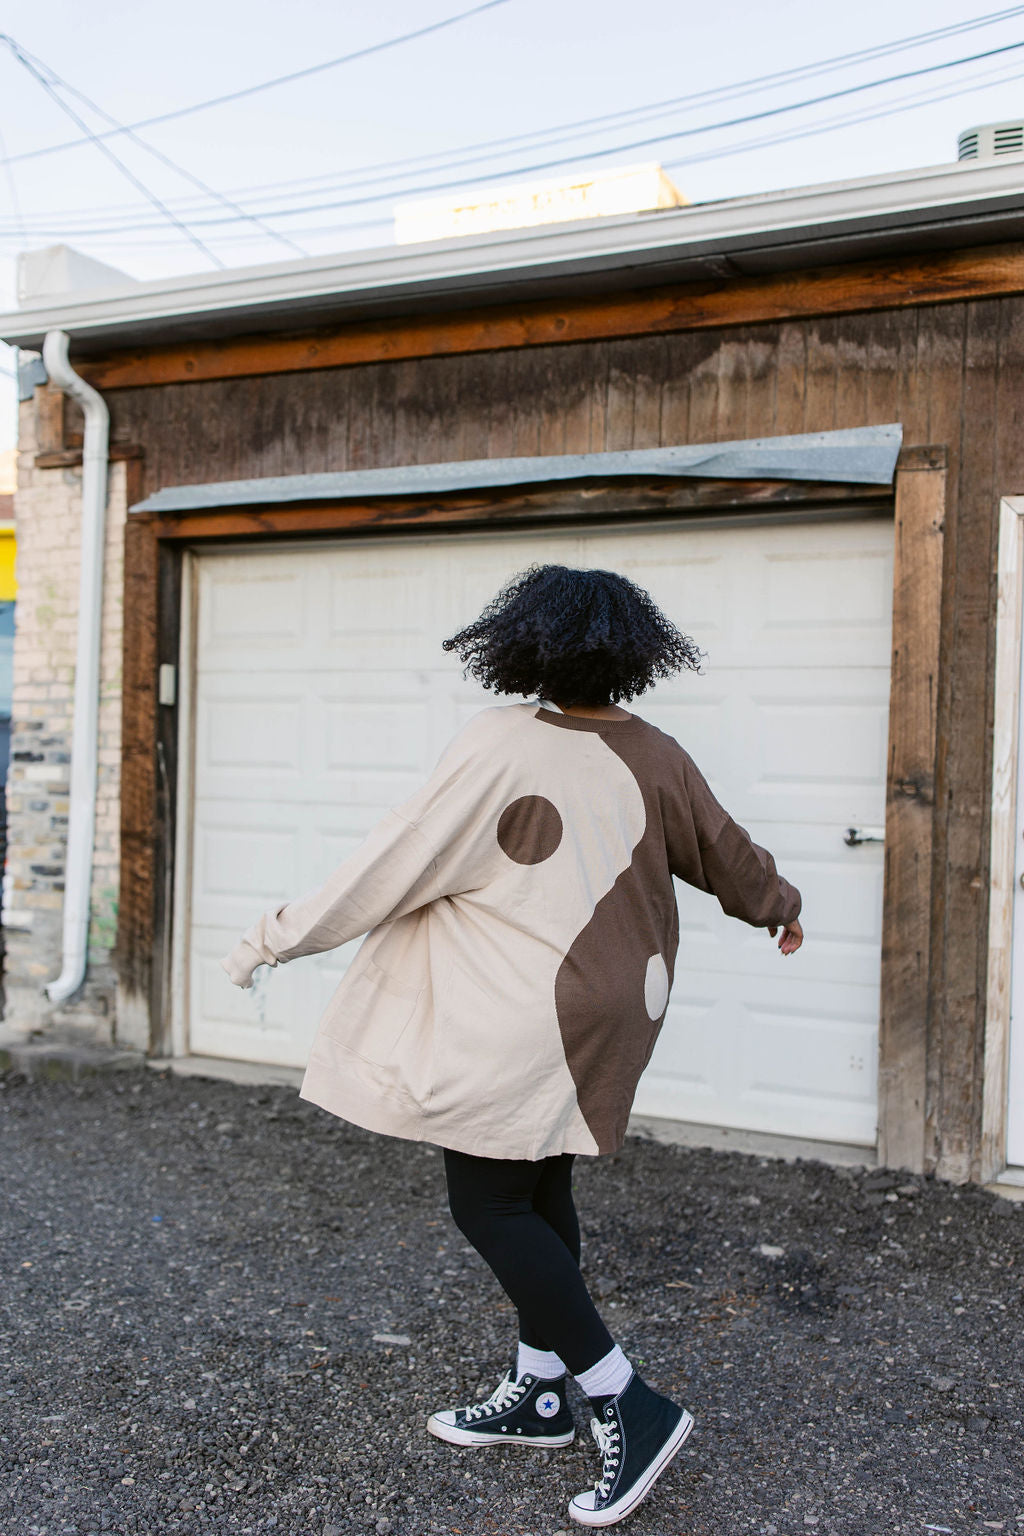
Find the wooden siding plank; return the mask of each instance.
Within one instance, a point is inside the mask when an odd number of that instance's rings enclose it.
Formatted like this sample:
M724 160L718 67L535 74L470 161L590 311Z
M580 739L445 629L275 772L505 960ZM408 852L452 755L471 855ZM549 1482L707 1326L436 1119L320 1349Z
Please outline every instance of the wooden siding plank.
M721 440L724 436L718 428L720 393L720 362L718 352L720 338L716 338L716 344L701 350L692 367L690 374L689 407L689 426L686 441L693 444Z
M489 420L487 446L488 457L503 458L513 456L515 443L515 413L512 395L511 372L512 354L505 352L487 358L484 373L484 386L489 400ZM401 458L396 441L396 463L407 462ZM417 366L410 363L409 368Z
M110 389L283 372L307 372L371 362L579 342L960 301L972 298L1024 292L1024 264L1018 244L881 260L750 278L727 279L584 298L498 306L480 310L352 323L297 336L255 336L139 350L128 348L79 363L83 374L98 388Z
M691 335L676 335L664 337L664 373L662 382L660 414L661 430L661 444L684 444L689 442L690 418L690 390L691 374L698 346L708 338Z
M563 423L563 452L569 454L590 452L592 433L592 394L589 363L584 367L580 358L570 350L558 352L560 397L557 408Z
M901 383L899 371L900 353L900 323L904 316L899 312L890 311L869 317L866 329L865 364L864 371L865 404L864 417L865 424L882 424L901 420ZM904 427L905 440L914 443L922 442L921 436L909 434Z
M805 412L802 430L806 432L831 430L845 424L838 421L836 406L837 380L837 320L826 318L809 327L807 334L807 370L805 392Z
M904 468L897 472L895 518L893 628L885 836L885 892L879 1054L879 1162L920 1172L925 1169L925 1144L935 749L936 741L945 469Z
M870 344L872 316L855 315L839 318L836 329L836 372L835 423L837 427L853 427L865 425L868 420L867 407L868 357Z
M632 448L654 448L661 446L661 416L663 387L667 359L666 338L658 336L641 340L630 345L631 361L634 383Z
M715 437L719 440L741 440L747 436L747 411L750 379L749 336L744 332L731 332L722 336L718 349L716 382L717 390Z
M625 356L623 347L611 347L609 351L609 365L606 382L604 422L604 445L607 451L628 450L634 446L636 397L636 377L631 348Z
M776 435L795 435L803 430L805 415L805 401L807 362L807 326L798 322L789 322L779 326L773 409L773 429Z
M899 313L897 319L897 376L898 404L896 414L888 419L901 421L904 429L904 440L913 443L932 442L927 421L927 381L923 376L919 355L919 338L922 327L922 310L907 310Z

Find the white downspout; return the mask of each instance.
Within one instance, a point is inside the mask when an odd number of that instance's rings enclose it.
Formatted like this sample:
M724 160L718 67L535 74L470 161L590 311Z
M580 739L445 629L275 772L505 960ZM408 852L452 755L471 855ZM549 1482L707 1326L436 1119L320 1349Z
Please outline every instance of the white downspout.
M43 358L49 381L81 403L85 416L83 460L79 603L63 920L62 972L44 988L51 1002L62 1002L78 990L86 975L97 778L100 643L108 463L109 411L101 395L74 372L69 363L69 336L56 329L45 336Z

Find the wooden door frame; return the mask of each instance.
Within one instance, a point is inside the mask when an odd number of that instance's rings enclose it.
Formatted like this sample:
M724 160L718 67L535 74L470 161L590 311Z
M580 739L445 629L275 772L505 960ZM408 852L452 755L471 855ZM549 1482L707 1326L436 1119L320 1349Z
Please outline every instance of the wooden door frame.
M1008 1121L1008 1076L1011 1018L1011 987L1013 954L1022 660L1022 625L1024 621L1024 496L1000 499L996 583L996 643L991 801L988 957L982 1095L981 1180L993 1181L1005 1168Z
M892 505L891 493L865 486L694 480L673 484L579 487L551 486L472 496L461 494L353 504L260 508L170 516L130 513L127 524L124 652L125 750L122 799L122 846L131 853L122 872L119 959L122 978L148 997L153 1055L165 1055L182 1048L179 945L172 945L172 929L185 920L186 898L172 878L190 829L180 826L177 752L188 731L178 728L177 712L157 702L157 678L161 662L179 667L191 648L180 632L183 556L208 544L383 533L484 531L499 528L603 526L610 518L677 525L719 516L825 514L854 516ZM930 1007L931 911L939 617L942 593L942 522L945 492L944 449L904 449L895 479L893 657L890 697L879 1063L879 1160L918 1170L925 1164L926 1085ZM179 677L178 708L189 708L190 679Z
M879 1032L879 1164L922 1172L930 1165L927 1130L932 1111L928 1095L930 1049L935 1017L933 979L937 967L941 922L935 864L935 836L940 644L943 591L943 545L946 487L946 453L942 447L909 450L902 453L895 481L892 656L887 760L881 997Z

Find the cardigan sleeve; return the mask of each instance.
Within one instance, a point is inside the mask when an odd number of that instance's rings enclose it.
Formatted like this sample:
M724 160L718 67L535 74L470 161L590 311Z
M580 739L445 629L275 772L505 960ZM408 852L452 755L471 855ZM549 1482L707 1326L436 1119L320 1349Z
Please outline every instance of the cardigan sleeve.
M678 778L665 819L669 860L672 873L687 883L714 895L726 913L757 927L779 927L793 921L801 911L802 899L798 889L778 873L772 854L752 840L748 832L732 818L715 797L703 775L686 752L679 747Z
M339 865L321 886L264 914L219 962L234 984L247 989L258 964L272 965L336 948L385 922L394 920L430 902L483 883L494 844L493 836L486 836L485 810L492 794L498 760L475 740L479 734L467 727L449 744L427 782L401 805L388 811L354 852Z

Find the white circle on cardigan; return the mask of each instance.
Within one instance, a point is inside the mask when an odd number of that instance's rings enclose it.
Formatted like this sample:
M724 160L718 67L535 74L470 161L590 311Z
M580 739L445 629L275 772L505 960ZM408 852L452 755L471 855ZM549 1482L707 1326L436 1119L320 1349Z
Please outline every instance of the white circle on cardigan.
M669 991L669 980L666 965L660 953L655 953L648 961L645 975L644 996L645 1004L649 1017L653 1020L660 1018L666 1007Z

